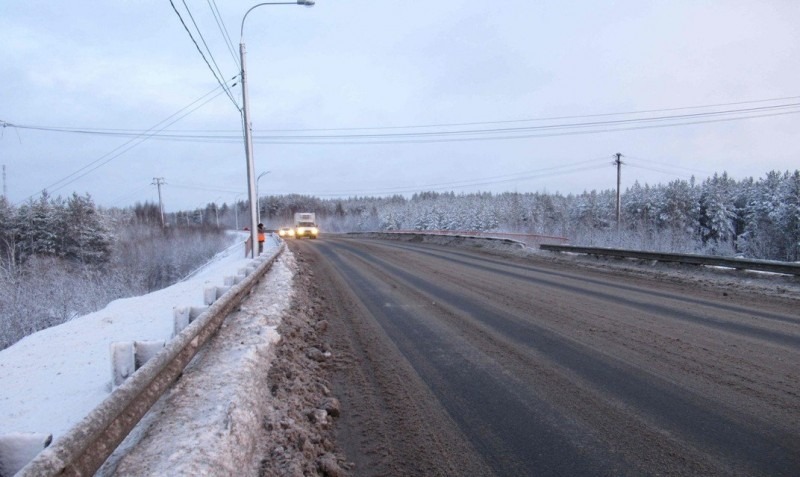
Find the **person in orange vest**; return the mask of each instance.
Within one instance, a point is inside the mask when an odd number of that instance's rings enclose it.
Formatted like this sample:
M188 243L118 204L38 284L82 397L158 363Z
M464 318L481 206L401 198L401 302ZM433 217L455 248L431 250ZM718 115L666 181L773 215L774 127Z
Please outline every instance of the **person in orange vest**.
M265 231L263 223L259 223L257 227L258 252L260 255L263 251L263 250L265 239Z

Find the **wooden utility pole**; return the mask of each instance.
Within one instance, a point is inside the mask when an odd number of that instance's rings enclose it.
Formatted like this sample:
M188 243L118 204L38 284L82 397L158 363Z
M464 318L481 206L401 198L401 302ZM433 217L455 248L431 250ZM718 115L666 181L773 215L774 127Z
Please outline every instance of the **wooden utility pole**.
M153 182L152 184L157 186L158 190L159 202L159 206L160 216L162 228L165 227L165 223L164 210L161 191L161 186L165 183L165 179L162 177L160 178L153 178Z
M622 163L621 159L622 155L621 153L616 153L616 159L614 162L617 168L617 178L616 201L616 223L617 231L620 232L621 220L621 167Z

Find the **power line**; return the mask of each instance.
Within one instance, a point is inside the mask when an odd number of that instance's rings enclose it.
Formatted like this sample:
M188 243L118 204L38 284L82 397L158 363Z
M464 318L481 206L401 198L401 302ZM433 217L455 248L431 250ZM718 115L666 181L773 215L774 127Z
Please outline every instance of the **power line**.
M657 161L645 159L637 156L626 155L627 159L632 159L654 165L668 168L680 170L707 175L711 175L711 172L704 170L694 168L690 168L682 166L678 166L673 164ZM636 168L636 164L629 164L632 165ZM645 168L645 165L640 167Z
M202 42L211 61L219 74L219 78L225 78L215 59L213 54L204 37L197 23L186 2L186 0L181 0L194 26L196 31ZM220 81L221 85L226 88L226 91L233 101L232 95L225 84ZM234 104L238 105L234 100Z
M85 176L147 140L154 134L165 129L171 125L187 116L222 94L221 91L207 99L206 98L220 88L215 88L209 92L147 130L134 137L100 157L59 180L43 188L43 190L47 190L53 192L59 190ZM32 198L37 194L33 194L27 198ZM8 126L16 127L12 123ZM201 101L199 105L193 106Z
M438 127L452 127L503 124L560 120L632 115L699 109L705 109L718 107L792 100L800 99L800 96L789 96L785 97L723 103L656 109L638 110L623 112L602 113L579 115L571 115L544 117L490 121L484 121L453 123L439 123L416 125L390 126L364 127L330 128L296 129L280 129L260 130L264 132L312 132L335 131L380 130L403 129L418 129Z
M307 139L318 139L355 138L359 139L393 137L432 137L456 135L475 135L515 133L529 131L540 131L566 129L575 129L602 126L610 126L653 122L672 121L730 114L743 114L774 110L800 107L800 103L785 104L752 108L705 112L701 113L661 116L603 121L551 124L539 126L533 126L481 129L471 129L452 131L442 131L399 133L375 134L323 135L279 136L259 136L264 139L286 139L290 138ZM799 109L790 113L800 113Z
M172 0L170 0L170 4L175 12L184 28L189 35L197 50L212 73L217 81L224 90L232 102L238 110L242 110L221 78L224 77L221 72L218 77L217 73L211 65L186 24L177 8L175 6ZM189 10L185 2L183 2L196 29L208 51L211 57L211 53L202 35ZM216 63L212 55L212 60L216 67ZM216 71L219 71L218 66Z
M416 187L425 189L432 187L436 188L449 187L469 187L477 185L486 185L499 183L512 182L518 180L523 180L540 177L548 173L558 173L560 169L567 169L569 173L575 168L579 166L584 166L588 164L596 164L599 159L592 159L590 160L550 167L494 176L486 177L479 179L463 180L440 183L422 185ZM399 188L391 188L381 189L385 192L390 192L394 189L406 189L401 187Z
M779 116L800 113L800 102L766 106L699 112L695 113L619 119L603 121L590 121L503 128L469 129L392 133L309 135L302 134L286 135L256 135L255 140L260 143L296 145L377 144L452 142L518 139L590 134L713 123ZM161 140L208 143L228 143L241 141L241 135L219 134L182 134L170 132L163 134L151 134L153 139ZM119 136L135 136L142 133L132 130L75 128L14 125L3 123L8 126L31 129L88 134Z
M527 139L604 133L705 124L718 123L796 114L800 114L800 110L762 114L751 114L746 116L714 119L638 125L634 122L627 125L620 125L615 122L575 125L561 125L561 130L557 129L558 125L526 128L520 128L520 133L512 134L508 131L494 130L484 130L472 132L459 131L411 134L381 134L357 136L353 135L333 136L270 136L258 135L254 136L254 142L261 144L300 145L365 145L412 144ZM168 134L158 136L154 139L183 142L214 143L224 143L239 142L239 137L217 135L178 135ZM651 118L636 121L645 123L656 120ZM603 125L614 126L609 128L599 128Z
M108 202L113 205L120 205L123 201L127 202L130 199L140 196L142 192L146 190L150 190L150 185L152 184L148 184L131 192L126 193Z
M694 176L694 174L681 173L669 170L665 168L659 168L650 166L646 166L638 164L625 163L630 167L644 170L648 170L653 172L657 172L672 176L675 176L687 178Z
M524 171L512 174L479 179L435 183L416 186L408 186L356 191L331 191L312 194L321 197L335 197L361 195L385 195L409 193L424 191L439 191L492 185L526 180L539 179L556 176L601 169L608 167L603 163L598 162L607 158L602 158L563 165L535 170Z
M637 126L618 127L606 129L594 129L573 131L523 134L482 137L443 138L425 139L365 140L355 141L331 140L319 140L309 141L278 139L255 139L256 143L263 144L298 145L374 145L397 144L417 144L430 143L463 142L527 139L566 136L607 133L636 130L716 123L736 121L740 120L780 116L800 113L800 111L791 111L793 112L776 113L733 118L727 118L711 120L691 121L668 124L656 124ZM226 142L234 142L230 140L221 140L197 139L192 141L213 143Z
M238 58L235 52L235 48L218 8L215 0L207 0L213 16L229 52L238 70L241 71L241 66Z
M174 182L169 185L175 188L206 191L215 192L219 192L235 194L236 193L244 193L244 191L237 189L229 189L221 188L209 185L186 183Z

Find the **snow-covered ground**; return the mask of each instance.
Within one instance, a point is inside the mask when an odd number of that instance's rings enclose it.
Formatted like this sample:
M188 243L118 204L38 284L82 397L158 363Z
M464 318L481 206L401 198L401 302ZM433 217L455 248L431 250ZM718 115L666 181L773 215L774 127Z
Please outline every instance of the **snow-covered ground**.
M14 345L0 352L0 436L18 433L52 434L56 441L111 393L110 343L122 341L169 340L173 333L173 311L174 307L203 306L203 290L210 286L223 286L225 276L235 276L238 270L245 268L250 260L244 257L243 245L238 243L219 254L211 261L182 282L165 289L142 296L114 301L105 308L27 337ZM277 338L275 316L279 317L289 303L292 271L283 262L270 273L283 275L272 279L277 283L285 283L284 287L273 287L280 296L274 296L268 306L273 319L263 332L263 342L258 345L262 349ZM269 256L276 251L279 242L268 240L264 254Z

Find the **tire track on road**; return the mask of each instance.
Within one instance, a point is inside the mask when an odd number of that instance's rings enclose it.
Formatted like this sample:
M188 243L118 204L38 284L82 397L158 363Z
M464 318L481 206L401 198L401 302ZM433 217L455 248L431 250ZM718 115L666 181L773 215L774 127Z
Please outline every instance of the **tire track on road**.
M567 469L567 473L606 473L629 475L669 470L679 473L709 473L749 475L790 473L800 465L800 443L796 433L780 434L763 428L763 421L732 411L714 396L700 395L648 371L644 363L628 364L537 322L528 303L495 303L490 300L493 291L482 282L498 284L524 281L530 285L529 276L464 259L448 260L434 254L379 244L334 239L316 246L350 283L356 294L455 419L496 470L512 455L517 462L535 462L546 473ZM613 301L611 283L597 283L607 291L590 290L576 285L561 286L552 279L538 280L532 285L597 300ZM576 393L564 401L582 402L591 409L570 414L571 404L558 403L558 392ZM606 412L621 420L615 429L598 411ZM530 440L531 429L538 429L534 444L520 447L519 441ZM489 420L475 414L475 410L491 409L493 414ZM524 370L526 359L530 367L543 371L538 377ZM536 456L536 449L549 455L562 448L558 458ZM664 305L654 308L668 317L675 311ZM639 299L616 305L636 308ZM565 464L564 455L570 455L572 468ZM536 389L533 383L554 389ZM508 300L500 292L495 299ZM695 321L682 320L686 324L698 325ZM524 422L519 430L512 424ZM634 430L632 437L622 434Z
M751 320L773 320L792 325L800 325L800 318L772 313L759 310L695 299L684 296L677 296L655 291L648 291L646 295L638 288L605 282L582 277L516 265L498 263L499 266L491 266L476 262L473 256L470 261L453 257L466 254L448 253L446 259L469 267L538 285L546 286L597 298L606 301L612 301L616 304L621 303L648 313L655 313L670 319L679 319L689 322L694 322L725 331L741 334L750 337L756 336L768 341L788 346L794 349L800 349L800 334L789 334L752 325L710 318L702 314L685 311L676 314L676 309L668 306L649 303L646 298L658 297L684 305L688 303L700 306L733 312ZM570 285L555 280L541 278L532 274L543 274L601 286L608 290L630 292L645 298L637 300L632 298L596 291L580 285ZM443 254L416 249L415 253L421 253L444 260ZM524 274L510 271L506 268L522 269L529 274Z

